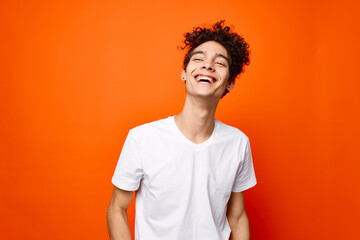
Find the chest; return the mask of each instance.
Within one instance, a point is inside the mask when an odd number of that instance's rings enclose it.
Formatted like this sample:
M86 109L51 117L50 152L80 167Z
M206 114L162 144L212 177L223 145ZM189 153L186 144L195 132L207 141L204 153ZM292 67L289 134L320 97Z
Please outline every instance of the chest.
M226 195L230 194L239 164L239 159L238 152L235 146L218 144L214 143L199 147L195 147L187 144L182 144L175 141L168 141L164 142L157 142L152 146L143 148L142 155L144 176L142 184L152 193L157 196L167 196L171 195L175 197L179 194L190 194L194 192L211 195L222 193Z

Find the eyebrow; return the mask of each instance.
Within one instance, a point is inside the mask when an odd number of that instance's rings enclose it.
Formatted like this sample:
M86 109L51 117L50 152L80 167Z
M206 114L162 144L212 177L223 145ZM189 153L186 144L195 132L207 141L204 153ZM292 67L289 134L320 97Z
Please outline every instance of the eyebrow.
M229 58L225 56L222 54L217 53L216 55L217 57L221 57L228 61L229 65L230 63L230 62ZM190 57L190 59L193 55L198 54L204 54L205 56L205 52L203 51L196 51L192 53Z

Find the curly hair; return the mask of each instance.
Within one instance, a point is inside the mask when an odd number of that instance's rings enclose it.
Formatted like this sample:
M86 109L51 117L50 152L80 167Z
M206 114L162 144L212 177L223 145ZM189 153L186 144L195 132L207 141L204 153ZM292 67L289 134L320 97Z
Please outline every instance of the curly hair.
M220 20L213 25L212 28L208 28L194 27L192 32L185 33L184 47L181 47L183 50L187 48L188 50L186 54L184 59L183 64L185 70L192 56L193 50L200 45L208 41L215 41L219 43L224 46L230 56L229 79L230 83L234 81L238 75L244 71L244 65L249 65L250 62L249 57L249 46L247 42L245 42L244 38L237 34L231 31L230 27L224 25L225 20ZM230 90L226 89L223 96L229 92Z

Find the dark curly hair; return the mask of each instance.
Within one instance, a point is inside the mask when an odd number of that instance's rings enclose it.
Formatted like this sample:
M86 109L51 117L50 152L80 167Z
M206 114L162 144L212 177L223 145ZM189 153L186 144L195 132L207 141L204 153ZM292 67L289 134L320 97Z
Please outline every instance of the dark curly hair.
M220 20L213 25L212 28L208 28L194 27L193 32L184 34L185 37L183 50L188 49L184 59L183 64L184 69L186 69L192 55L193 50L200 45L208 41L215 41L219 43L224 46L230 56L229 79L229 83L233 82L240 73L244 71L244 65L249 65L250 62L249 57L249 46L247 42L239 35L231 31L230 27L224 25L225 20ZM223 96L225 96L229 91L226 89Z

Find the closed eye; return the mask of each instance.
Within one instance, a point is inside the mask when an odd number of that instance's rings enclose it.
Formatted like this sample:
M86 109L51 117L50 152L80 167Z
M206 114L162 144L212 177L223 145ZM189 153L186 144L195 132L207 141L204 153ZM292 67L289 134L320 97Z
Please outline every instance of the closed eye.
M223 66L225 66L227 65L221 62L216 62L215 64Z

